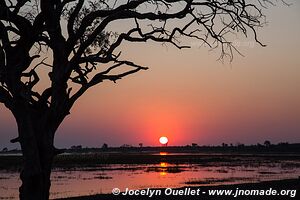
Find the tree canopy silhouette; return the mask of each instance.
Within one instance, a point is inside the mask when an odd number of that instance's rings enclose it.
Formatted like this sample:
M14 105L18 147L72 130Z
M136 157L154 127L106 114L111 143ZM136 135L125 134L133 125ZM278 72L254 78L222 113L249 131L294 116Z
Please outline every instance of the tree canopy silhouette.
M148 68L127 60L121 59L120 45L126 42L143 42L152 41L165 44L170 44L180 49L189 48L183 41L196 41L210 48L220 50L220 58L228 57L232 59L234 51L239 52L232 43L235 32L250 37L262 46L257 36L257 28L264 25L264 16L261 10L273 1L269 0L255 0L251 1L241 0L130 0L124 1L109 0L0 0L0 100L13 114L16 120L18 128L18 137L11 142L20 142L24 160L24 167L21 173L22 186L20 188L20 199L33 200L49 200L50 177L52 161L57 152L53 143L56 130L70 111L75 102L90 88L104 81L115 81ZM113 23L122 21L122 31L113 31Z

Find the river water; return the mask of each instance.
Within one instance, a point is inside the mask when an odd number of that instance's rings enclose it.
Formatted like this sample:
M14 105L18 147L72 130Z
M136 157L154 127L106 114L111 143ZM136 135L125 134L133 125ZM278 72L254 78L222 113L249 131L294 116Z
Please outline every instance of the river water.
M112 189L117 187L125 192L125 188L134 189L157 188L164 188L168 187L175 188L186 186L194 186L215 185L239 183L258 182L268 180L274 180L290 178L297 178L300 174L300 162L293 160L286 160L275 162L242 162L242 164L224 164L216 162L207 164L203 163L193 164L172 164L165 162L159 162L155 164L121 164L99 165L97 167L83 168L62 169L58 168L53 170L52 176L51 199L58 198L88 195L103 193L111 193ZM21 183L19 179L19 173L14 171L0 171L0 199L18 199L18 188Z

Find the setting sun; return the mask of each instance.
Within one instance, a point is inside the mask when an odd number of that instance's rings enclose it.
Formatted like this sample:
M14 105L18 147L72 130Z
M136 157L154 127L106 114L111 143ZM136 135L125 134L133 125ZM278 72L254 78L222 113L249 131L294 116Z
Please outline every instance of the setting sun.
M160 137L159 141L162 145L166 145L168 142L168 138L164 136Z

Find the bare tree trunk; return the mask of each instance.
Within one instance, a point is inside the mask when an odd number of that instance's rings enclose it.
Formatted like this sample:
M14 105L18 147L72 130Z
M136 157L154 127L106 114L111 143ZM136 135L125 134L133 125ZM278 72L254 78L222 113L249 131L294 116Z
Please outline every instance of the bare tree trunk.
M51 184L50 180L51 168L52 161L48 161L40 164L44 166L41 169L37 170L33 170L27 167L24 167L21 173L20 177L22 181L22 184L20 188L19 187L20 200L48 200L49 198L49 192ZM26 158L24 162L25 162L25 166L31 165L32 162L37 162L30 158Z
M53 139L54 134L51 133L50 124L52 122L43 122L43 119L39 115L35 116L31 113L28 114L28 109L27 113L22 110L16 119L17 119L18 128L19 134L19 141L21 145L23 156L24 161L23 166L20 177L22 182L21 188L20 186L19 190L19 194L20 200L49 200L49 192L51 183L50 180L51 169L54 156Z

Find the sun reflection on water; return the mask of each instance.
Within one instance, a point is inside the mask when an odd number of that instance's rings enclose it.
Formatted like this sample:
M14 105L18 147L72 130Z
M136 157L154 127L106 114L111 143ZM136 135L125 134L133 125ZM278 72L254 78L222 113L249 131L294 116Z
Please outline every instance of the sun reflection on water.
M160 152L159 155L164 156L169 154L166 152Z
M160 167L164 168L168 166L168 163L164 162L160 162Z
M159 172L160 176L166 176L167 175L167 171L168 163L164 162L160 162L160 167Z
M166 176L167 174L167 173L163 171L163 172L158 173L161 175L159 176Z

